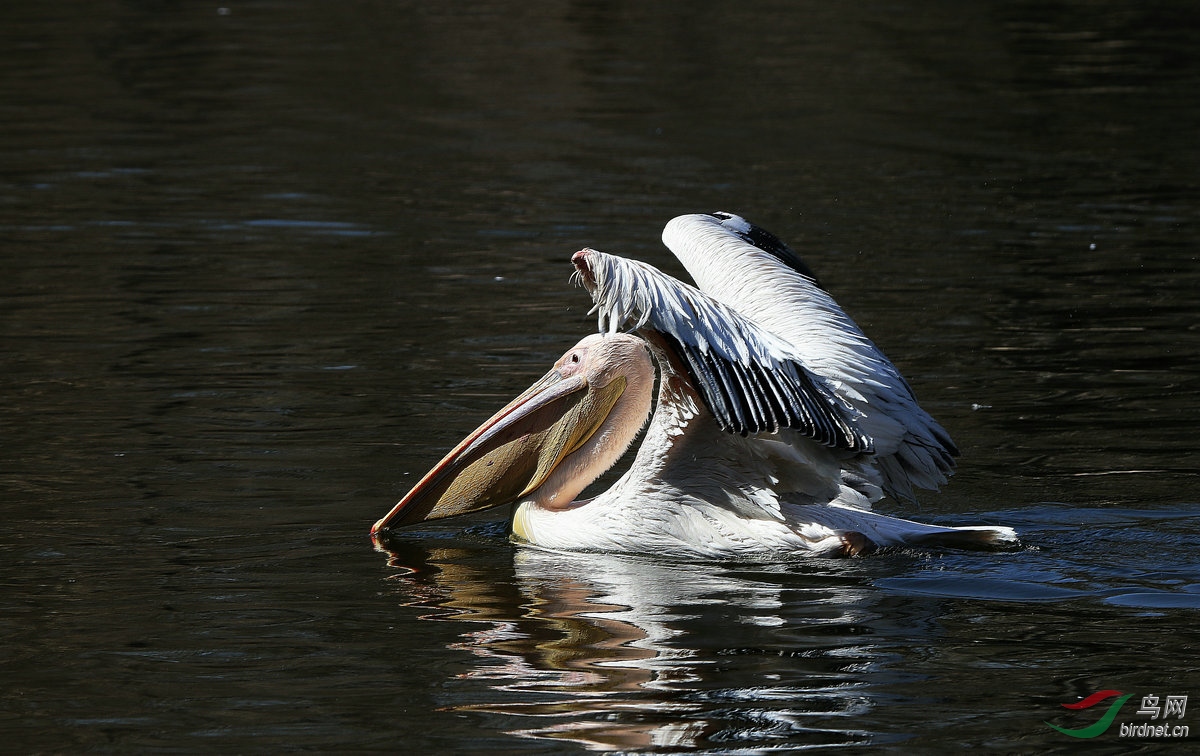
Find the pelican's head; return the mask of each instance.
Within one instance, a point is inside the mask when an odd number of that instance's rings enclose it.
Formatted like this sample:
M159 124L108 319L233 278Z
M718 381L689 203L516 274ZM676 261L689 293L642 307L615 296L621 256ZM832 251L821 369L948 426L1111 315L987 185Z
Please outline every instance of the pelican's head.
M528 499L548 508L565 508L584 488L616 462L643 425L650 412L654 372L648 351L642 339L621 333L589 336L571 348L543 377L468 436L417 483L389 513L373 525L372 533L429 520L446 518Z

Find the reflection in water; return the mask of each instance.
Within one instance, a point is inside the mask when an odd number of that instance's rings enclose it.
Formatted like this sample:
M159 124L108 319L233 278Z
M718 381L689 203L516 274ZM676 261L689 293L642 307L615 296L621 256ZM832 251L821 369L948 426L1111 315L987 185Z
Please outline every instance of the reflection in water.
M422 619L468 623L453 647L475 656L472 669L457 678L486 685L448 707L452 710L500 714L517 719L509 734L531 738L568 739L593 749L690 748L707 744L774 741L818 745L861 743L879 738L853 726L855 719L875 705L865 676L885 669L885 654L867 624L879 615L871 607L873 593L849 577L805 576L805 587L793 585L795 567L741 567L668 563L620 555L554 553L525 548L513 554L510 581L493 561L481 562L479 549L459 546L427 549L413 542L389 542L389 564L402 572L395 576L407 605L431 609Z

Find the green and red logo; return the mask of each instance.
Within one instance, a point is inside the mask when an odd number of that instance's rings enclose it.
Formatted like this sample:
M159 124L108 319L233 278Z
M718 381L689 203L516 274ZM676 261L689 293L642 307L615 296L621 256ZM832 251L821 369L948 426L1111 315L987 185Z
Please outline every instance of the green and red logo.
M1168 695L1161 706L1158 694L1144 695L1135 716L1147 717L1150 721L1134 722L1121 722L1120 737L1176 738L1189 736L1189 727L1179 722L1186 714L1187 695ZM1076 702L1060 704L1064 708L1071 711L1082 711L1090 709L1112 699L1098 719L1090 725L1074 729L1064 727L1048 722L1044 723L1062 734L1075 738L1086 739L1094 738L1106 732L1113 724L1124 705L1135 694L1107 688L1092 694ZM1170 725L1162 721L1174 716L1178 720Z
M1047 722L1045 723L1060 733L1077 738L1094 738L1105 732L1111 725L1115 719L1120 709L1134 694L1130 693L1122 695L1119 690L1102 690L1090 695L1078 702L1062 704L1063 708L1074 711L1088 709L1110 698L1119 696L1096 722L1089 726L1077 729L1069 729Z

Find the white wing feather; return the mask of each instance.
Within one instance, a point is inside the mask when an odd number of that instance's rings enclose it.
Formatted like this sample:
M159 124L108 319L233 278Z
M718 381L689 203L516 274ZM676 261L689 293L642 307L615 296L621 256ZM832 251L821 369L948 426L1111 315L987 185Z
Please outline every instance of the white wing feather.
M696 281L700 289L787 343L799 362L826 382L840 399L858 410L857 427L872 439L884 490L895 497L912 498L912 487L936 489L952 474L957 451L945 430L918 405L913 392L895 367L816 281L796 255L776 237L733 214L719 213L711 215L687 215L673 219L664 229L663 240Z
M573 257L583 284L591 291L601 332L648 329L661 333L686 366L693 384L722 430L747 435L789 428L826 446L857 452L871 451L871 439L857 428L857 412L837 395L833 388L803 365L793 347L728 306L642 262L587 249Z

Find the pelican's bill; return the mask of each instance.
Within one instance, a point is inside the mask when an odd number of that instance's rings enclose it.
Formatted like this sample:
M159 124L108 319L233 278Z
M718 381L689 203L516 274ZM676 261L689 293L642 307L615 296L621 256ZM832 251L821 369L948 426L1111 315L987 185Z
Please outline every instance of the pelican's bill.
M584 375L563 375L557 366L469 435L419 481L395 507L372 527L372 533L427 521L453 517L515 502L538 488L566 457L578 450L598 430L625 389L626 379L619 376L602 387L590 384Z

